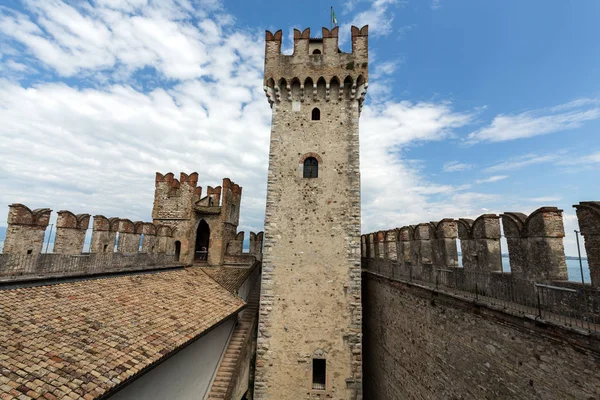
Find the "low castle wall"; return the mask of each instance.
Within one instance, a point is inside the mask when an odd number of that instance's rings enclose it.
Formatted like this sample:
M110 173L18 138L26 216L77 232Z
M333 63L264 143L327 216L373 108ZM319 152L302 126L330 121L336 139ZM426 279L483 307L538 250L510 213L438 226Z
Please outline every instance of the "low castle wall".
M569 398L588 399L600 397L600 374L597 366L600 355L600 340L598 335L545 323L534 318L507 312L485 304L471 301L416 284L398 282L365 270L363 274L363 356L365 383L365 398L382 400L459 398L466 399L501 398L524 399L562 399Z
M475 219L445 220L371 233L361 237L363 279L363 345L366 399L506 398L527 399L600 398L600 281L595 278L599 255L594 245L600 225L600 208L596 202L579 204L578 215L592 270L592 284L568 282L563 244L564 230L561 211L553 207L540 208L528 216L521 213L487 214ZM508 245L512 272L502 272L500 242L501 234L500 217ZM457 266L456 238L461 239L462 267Z
M44 254L18 255L12 254L0 254L0 282L30 280L44 278L55 278L132 271L160 268L175 267L181 265L174 254L142 253L132 254L110 253L84 253L77 255L69 255L48 253Z
M90 220L90 214L75 214L66 210L59 211L56 226L53 253L42 253L46 231L51 236L53 226L49 226L51 210L46 208L33 210L22 204L10 204L9 209L6 242L4 253L0 255L0 281L8 281L71 276L144 269L179 265L178 256L175 252L172 227L141 222L133 222L127 219L109 218L97 214L93 218L90 253L83 253L83 247Z

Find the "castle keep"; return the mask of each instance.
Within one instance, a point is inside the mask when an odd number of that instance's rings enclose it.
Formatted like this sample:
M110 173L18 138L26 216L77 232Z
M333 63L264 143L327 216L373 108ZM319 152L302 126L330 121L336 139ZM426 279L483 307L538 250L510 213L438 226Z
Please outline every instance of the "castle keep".
M342 53L338 47L338 28L322 30L322 38L312 39L309 30L294 30L294 52L292 56L281 55L281 31L266 33L265 70L264 84L268 100L272 108L272 125L270 146L263 268L254 399L288 399L313 398L362 399L361 301L360 290L360 220L359 117L368 82L368 26L361 29L352 26L352 53Z

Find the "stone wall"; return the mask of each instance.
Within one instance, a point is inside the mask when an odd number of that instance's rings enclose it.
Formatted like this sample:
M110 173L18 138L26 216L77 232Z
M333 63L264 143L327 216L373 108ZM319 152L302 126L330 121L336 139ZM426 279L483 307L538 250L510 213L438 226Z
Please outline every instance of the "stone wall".
M400 227L397 235L389 234L385 237L385 248L383 244L384 232L377 232L363 235L361 239L363 243L363 258L371 260L380 259L397 261L402 267L409 268L414 276L421 276L424 272L435 273L439 270L456 268L458 264L458 256L456 238L460 238L462 265L466 272L502 272L502 261L500 216L493 214L485 214L475 219L444 219L440 222L422 223L417 225ZM565 235L561 211L555 207L543 207L536 210L528 216L522 213L511 212L502 214L503 227L507 240L512 274L515 278L539 282L565 281L568 279L563 241ZM396 246L395 254L388 250Z
M201 220L208 225L210 232L210 238L208 246L208 265L222 265L230 242L234 239L237 231L242 193L242 188L227 178L223 179L222 186L213 187L207 186L206 195L202 197L202 188L197 185L198 173L188 174L180 173L180 179L175 179L173 173L162 174L157 172L154 203L152 216L155 225L165 225L171 228L174 242L180 242L180 260L188 265L194 264L196 252L196 240Z
M310 40L310 30L294 32L294 56L280 55L282 31L266 35L265 90L273 110L267 194L262 284L254 399L362 399L360 268L360 192L358 122L366 88L368 64L367 27L360 29L352 27L352 53L339 53L338 48L338 27L331 31L323 29L323 40ZM324 391L312 386L313 359L326 360L326 379ZM309 157L318 161L318 177L304 178L303 172L304 162Z
M592 284L595 287L600 288L600 202L582 202L575 206L579 223L580 230L583 237L588 260Z
M12 204L9 206L8 223L4 245L4 253L9 254L37 254L41 253L43 248L45 231L49 223L51 210L46 208L31 210L27 206L20 204Z
M532 319L516 316L413 285L390 281L367 272L363 274L363 285L365 398L381 400L414 399L564 399L568 398L589 399L600 397L600 375L598 367L600 358L600 343L598 335L537 323Z
M141 232L142 223L138 221L134 223L130 220L126 219L121 219L119 222L118 238L117 251L121 253L130 254L139 252Z
M128 219L110 218L97 214L93 219L90 253L115 253L115 244L118 236L117 253L129 254L146 253L163 253L174 254L173 229L167 226L139 221L135 223ZM35 255L41 253L44 245L45 232L49 224L51 213L50 209L31 210L26 206L19 204L12 204L9 211L7 234L4 250L4 254L21 255ZM52 253L66 255L83 255L84 242L90 219L90 214L75 214L66 210L60 210L58 214L56 225L56 234ZM33 262L31 258L26 262Z
M90 252L95 253L110 253L114 251L117 233L119 226L119 218L110 218L100 215L95 215L93 218L93 227Z
M76 215L71 212L66 210L58 211L58 216L56 226L56 235L53 250L53 252L60 254L80 254L83 250L84 242L90 219L90 214L80 214Z
M503 213L502 220L505 234L507 241L512 274L523 279L544 281L555 280L568 280L563 240L565 235L562 215L562 211L554 207L543 207L536 210L528 216L521 213Z

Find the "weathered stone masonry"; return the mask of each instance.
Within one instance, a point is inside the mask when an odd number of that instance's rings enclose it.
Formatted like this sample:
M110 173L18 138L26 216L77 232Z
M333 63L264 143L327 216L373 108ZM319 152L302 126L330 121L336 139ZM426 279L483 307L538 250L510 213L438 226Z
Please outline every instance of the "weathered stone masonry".
M590 336L556 327L540 325L533 320L514 317L508 314L408 284L400 283L365 273L363 279L364 316L365 398L381 400L414 399L595 399L600 397L600 341L597 336Z
M543 207L528 215L511 212L502 215L512 272L502 272L500 242L501 232L498 215L487 214L474 219L445 220L441 223L421 224L388 231L385 254L381 258L377 251L382 232L363 235L363 281L365 397L381 400L459 398L468 399L495 398L537 399L600 398L600 330L594 321L600 321L600 291L597 286L566 281L566 267L562 241L564 236L562 211L554 207ZM576 206L581 230L586 242L591 270L600 219L598 202L583 202ZM457 232L461 242L463 267L457 268L455 255L440 257L444 248L450 255ZM397 258L388 251L397 237Z
M4 253L11 254L38 254L42 252L46 227L48 226L50 218L51 210L47 208L32 210L21 204L13 204L9 206L8 225L4 246Z
M360 271L360 193L358 120L368 81L367 27L360 29L352 26L352 53L341 53L338 48L338 27L330 31L323 28L323 38L311 39L309 30L294 32L294 55L286 56L280 53L282 32L266 33L265 90L273 111L269 163L262 285L254 398L259 400L327 398L336 399L362 399L362 375ZM312 386L314 359L326 359L326 373L325 391ZM303 178L303 163L309 156L318 160L318 178Z
M76 215L69 211L63 210L58 212L56 236L54 245L53 252L60 254L80 254L83 250L84 243L86 232L88 228L90 218L90 214L80 214Z

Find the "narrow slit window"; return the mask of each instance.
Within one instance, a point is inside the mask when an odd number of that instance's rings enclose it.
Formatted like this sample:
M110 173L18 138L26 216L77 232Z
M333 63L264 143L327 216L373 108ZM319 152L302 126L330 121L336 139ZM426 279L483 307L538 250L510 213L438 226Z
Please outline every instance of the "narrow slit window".
M326 359L313 359L313 370L312 389L317 390L326 390Z
M320 112L319 108L314 108L312 111L312 120L320 120Z
M313 157L308 157L304 162L303 178L317 178L318 176L318 163L317 159Z

